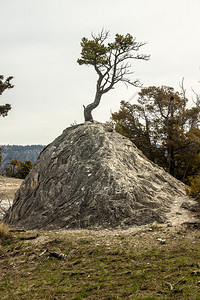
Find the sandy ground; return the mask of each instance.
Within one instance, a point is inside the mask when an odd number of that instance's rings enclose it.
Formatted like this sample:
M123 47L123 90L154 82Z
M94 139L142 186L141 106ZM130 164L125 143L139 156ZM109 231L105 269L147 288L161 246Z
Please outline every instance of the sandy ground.
M194 218L194 213L190 211L190 210L185 207L189 206L191 206L190 207L196 204L196 201L185 196L186 197L179 197L172 203L170 212L168 213L167 214L167 218L171 224L173 226L177 226L182 224L186 222L193 222L197 221L195 217ZM184 205L182 204L186 204L186 206Z
M8 209L11 204L12 204L14 197L15 193L19 188L23 180L14 178L10 178L2 176L0 176L0 219L2 218L4 210Z
M186 222L193 222L197 221L195 218L193 213L188 209L182 207L182 203L186 203L190 206L195 204L196 203L193 199L189 199L185 196L186 197L179 197L175 198L171 206L171 209L169 213L167 213L167 216L168 222L164 225L176 227ZM23 180L14 178L9 178L1 176L0 177L0 219L1 219L5 210L7 210L12 203L14 198L15 193L19 188ZM137 227L136 228L132 228L132 230L136 231L140 228Z

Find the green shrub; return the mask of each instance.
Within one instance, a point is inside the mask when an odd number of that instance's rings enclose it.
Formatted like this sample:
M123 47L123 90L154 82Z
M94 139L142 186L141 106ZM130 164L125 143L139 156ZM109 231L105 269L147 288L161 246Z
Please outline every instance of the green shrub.
M193 177L190 177L189 182L189 184L187 188L186 187L186 192L189 196L197 199L200 200L200 174L197 175Z

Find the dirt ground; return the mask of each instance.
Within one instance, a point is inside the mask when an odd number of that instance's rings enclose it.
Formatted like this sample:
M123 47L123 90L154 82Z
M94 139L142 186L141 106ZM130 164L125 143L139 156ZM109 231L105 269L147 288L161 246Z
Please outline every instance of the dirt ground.
M11 204L12 204L14 197L15 193L19 188L23 180L14 178L10 178L2 176L0 176L0 219L2 218L4 210L8 209Z
M18 190L23 180L21 179L14 178L10 178L2 176L0 176L0 193L1 197L3 195L7 198L12 200L14 197L15 192Z

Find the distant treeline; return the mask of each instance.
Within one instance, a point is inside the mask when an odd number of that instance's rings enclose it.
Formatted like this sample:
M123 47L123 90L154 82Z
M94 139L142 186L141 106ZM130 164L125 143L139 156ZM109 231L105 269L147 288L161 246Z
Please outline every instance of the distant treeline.
M39 155L45 146L46 145L28 145L24 146L20 145L0 145L0 146L2 149L1 153L2 159L0 169L1 167L1 170L5 168L7 164L8 163L13 160L18 160L22 162L29 161L30 161L33 163L36 161Z

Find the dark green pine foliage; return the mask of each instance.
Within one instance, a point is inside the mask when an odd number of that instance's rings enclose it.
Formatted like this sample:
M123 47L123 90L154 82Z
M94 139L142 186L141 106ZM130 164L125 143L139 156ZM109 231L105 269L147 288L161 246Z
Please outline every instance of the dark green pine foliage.
M11 80L14 78L12 76L8 77L5 81L3 75L0 75L0 95L2 95L5 90L10 89L14 87L15 86L11 84ZM3 116L4 117L8 115L8 111L12 110L11 109L11 105L9 104L3 104L5 105L0 105L0 116Z
M7 166L5 171L6 176L11 177L19 178L24 179L29 173L33 165L31 162L32 161L25 161L25 163L22 162L18 160L12 160Z
M180 93L176 92L173 88L165 86L159 87L151 86L140 90L137 104L132 104L128 102L122 101L121 106L119 111L112 114L112 119L118 132L130 138L143 153L151 160L162 167L172 175L181 180L187 183L187 177L196 175L200 169L200 132L199 128L200 118L200 108L197 104L190 108L187 108L187 99Z

